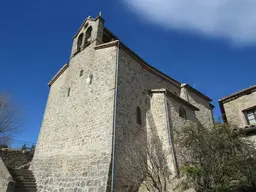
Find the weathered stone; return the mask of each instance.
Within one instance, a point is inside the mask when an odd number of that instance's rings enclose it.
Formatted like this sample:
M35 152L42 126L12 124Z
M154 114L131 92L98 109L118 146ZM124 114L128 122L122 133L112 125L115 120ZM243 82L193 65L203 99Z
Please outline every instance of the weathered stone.
M132 145L136 141L146 144L139 139L138 130L148 130L155 129L164 144L164 148L171 151L169 131L180 128L190 122L202 121L202 116L207 116L207 123L212 124L212 115L208 100L201 95L196 95L193 91L187 90L193 102L184 101L179 97L181 90L181 84L151 67L123 45L117 41L113 41L103 44L102 39L103 34L107 32L100 17L96 19L90 19L85 22L74 38L70 62L66 65L60 71L50 82L50 91L43 121L31 168L36 178L37 183L45 186L43 191L51 191L56 188L63 192L71 191L100 192L105 192L113 174L115 179L113 185L114 191L126 192L118 187L123 186L118 177L124 173L119 164L123 154L119 152L127 145ZM92 25L92 33L89 44L83 41L81 47L77 47L78 37ZM183 104L189 118L184 119L179 116L179 108ZM141 108L141 126L136 123L136 107ZM175 162L170 152L169 168L175 173ZM157 93L148 93L151 89L166 89ZM168 97L167 91L173 94ZM195 112L198 107L199 111Z
M27 164L32 160L33 156L33 152L25 152L25 153L20 150L4 149L0 149L0 156L4 162L7 167L10 168L18 168Z

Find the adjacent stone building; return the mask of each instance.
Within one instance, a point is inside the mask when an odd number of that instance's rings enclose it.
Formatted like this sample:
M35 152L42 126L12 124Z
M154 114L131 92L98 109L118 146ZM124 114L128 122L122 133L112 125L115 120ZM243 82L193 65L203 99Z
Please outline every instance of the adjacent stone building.
M125 174L120 165L124 156L125 147L138 143L144 146L148 141L139 136L142 132L145 136L151 133L162 141L164 149L170 151L169 168L175 178L179 171L179 165L175 157L175 148L173 144L173 130L180 128L192 122L200 123L206 126L213 126L213 119L211 99L187 84L182 84L151 66L126 46L104 26L104 21L101 14L95 18L88 17L83 23L74 37L70 61L62 67L49 83L50 91L41 129L33 160L30 168L33 172L37 181L38 191L81 191L85 192L126 191L131 191L138 187L131 183L125 183L119 179Z
M219 100L219 103L222 115L224 122L228 123L240 129L244 129L245 132L249 132L254 131L256 123L256 85L254 85L250 87L239 91L235 93L225 97Z

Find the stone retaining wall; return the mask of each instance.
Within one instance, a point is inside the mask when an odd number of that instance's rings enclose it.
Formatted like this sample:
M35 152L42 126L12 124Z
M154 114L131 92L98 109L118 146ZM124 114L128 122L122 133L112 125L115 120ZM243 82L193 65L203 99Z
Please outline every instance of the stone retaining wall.
M23 152L20 150L15 150L5 149L7 150L1 149L0 152L0 156L5 164L7 168L17 168L22 166L28 163L32 160L33 156L33 153L31 152Z

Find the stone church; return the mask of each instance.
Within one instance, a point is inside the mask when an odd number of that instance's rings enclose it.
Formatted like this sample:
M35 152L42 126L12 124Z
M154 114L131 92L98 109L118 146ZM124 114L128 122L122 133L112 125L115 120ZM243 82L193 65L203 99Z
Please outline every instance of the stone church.
M82 24L73 39L70 61L61 68L49 83L50 90L47 104L34 156L30 168L33 172L36 180L38 191L51 192L81 191L83 192L130 191L132 183L124 183L120 179L124 172L120 166L124 147L133 145L137 141L144 143L148 141L140 141L141 137L137 133L140 129L147 134L147 130L155 129L155 133L160 138L164 148L171 153L169 168L173 173L173 177L179 173L179 164L175 156L175 149L173 145L173 131L189 122L198 122L206 126L212 126L214 122L212 108L211 99L188 84L183 84L151 66L125 45L109 30L104 25L104 20L100 13L96 18L88 17Z

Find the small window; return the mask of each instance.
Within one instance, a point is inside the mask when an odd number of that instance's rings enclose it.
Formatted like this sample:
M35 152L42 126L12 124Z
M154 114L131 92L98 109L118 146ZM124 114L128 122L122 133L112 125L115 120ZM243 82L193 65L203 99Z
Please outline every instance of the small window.
M70 96L70 90L72 89L68 88L67 98L68 97Z
M82 45L83 39L83 33L81 33L78 38L77 45L77 50L79 51Z
M86 80L87 84L90 85L92 84L93 76L91 73L88 78Z
M140 107L137 107L136 116L137 123L138 125L142 125L142 112Z
M103 41L102 39L103 43L107 43L111 41L111 38L105 34L103 34Z
M244 112L247 120L247 123L250 125L256 124L256 108L252 109L251 109Z
M79 77L80 75L80 77L83 76L83 70L81 70L80 73Z
M185 119L187 119L187 116L186 111L183 106L180 106L179 109L179 117L181 117Z

